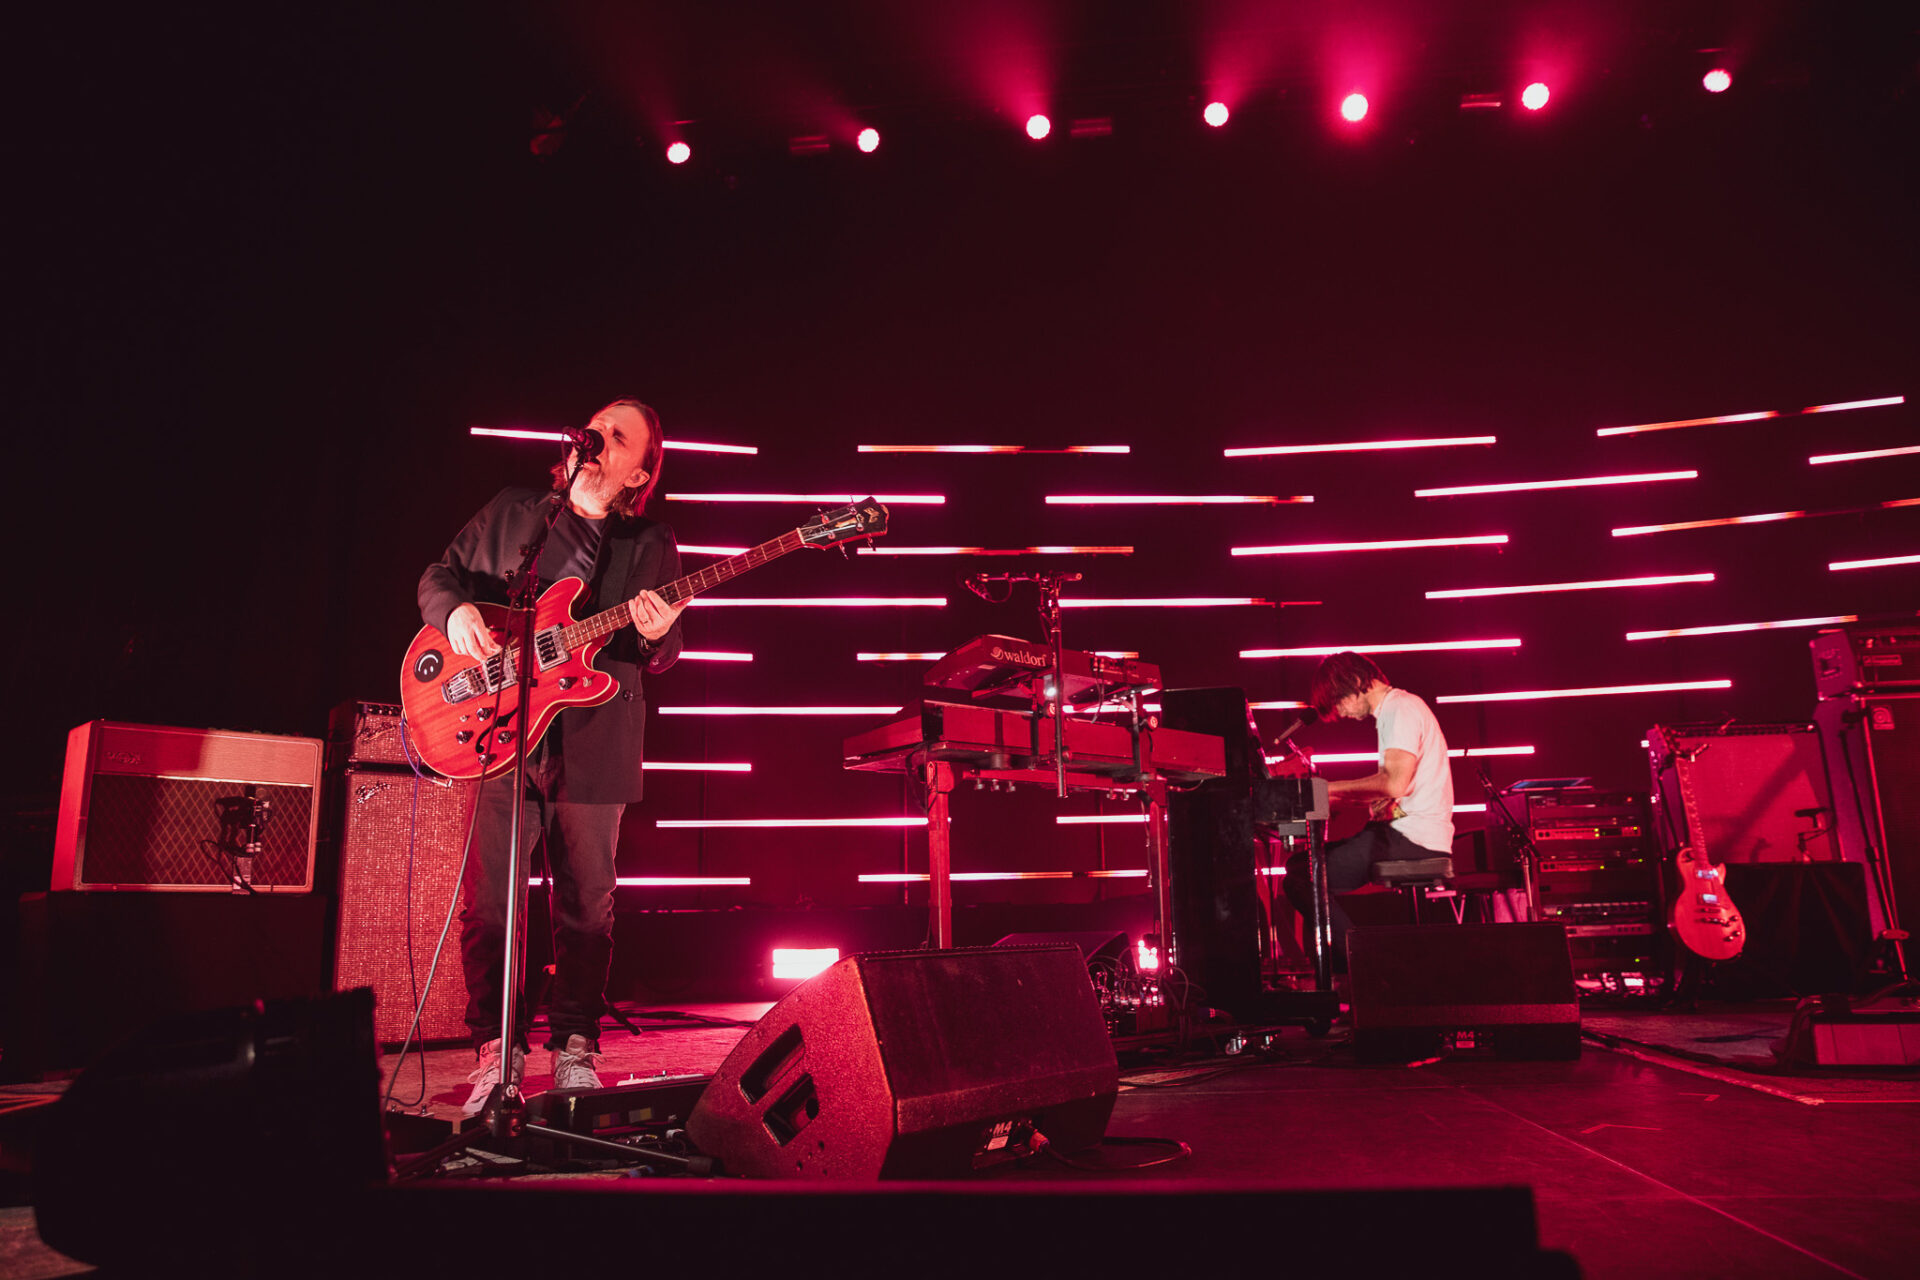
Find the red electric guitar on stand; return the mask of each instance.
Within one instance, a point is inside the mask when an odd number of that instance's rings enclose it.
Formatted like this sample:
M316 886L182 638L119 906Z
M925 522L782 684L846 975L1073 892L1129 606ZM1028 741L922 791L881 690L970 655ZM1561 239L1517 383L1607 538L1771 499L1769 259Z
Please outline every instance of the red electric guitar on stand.
M546 589L536 603L533 624L535 671L527 708L519 706L517 674L522 650L516 642L478 664L455 655L445 634L432 626L423 627L407 650L401 671L401 696L410 743L427 766L450 779L473 779L496 774L512 766L514 738L525 733L529 750L539 741L560 711L570 706L595 706L613 699L619 683L591 663L613 634L632 623L626 604L577 621L571 611L587 584L569 576ZM823 513L795 530L656 589L665 604L677 604L804 546L825 547L886 533L888 510L871 498ZM477 605L495 639L504 643L510 632L510 611L502 605Z
M1712 961L1730 961L1742 953L1746 938L1743 919L1726 890L1724 865L1714 864L1704 851L1685 843L1676 852L1674 861L1681 885L1672 910L1671 925L1683 944L1694 953ZM1682 751L1673 730L1656 725L1676 772L1692 764L1691 756ZM1689 831L1698 835L1699 815L1691 809L1691 791L1682 775L1680 792L1689 798L1686 816Z

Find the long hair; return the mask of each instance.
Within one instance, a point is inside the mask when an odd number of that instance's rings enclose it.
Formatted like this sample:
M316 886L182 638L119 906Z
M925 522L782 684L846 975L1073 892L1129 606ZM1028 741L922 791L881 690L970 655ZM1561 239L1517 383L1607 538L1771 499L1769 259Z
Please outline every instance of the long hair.
M1381 669L1369 658L1353 650L1331 654L1320 663L1311 680L1308 699L1309 704L1322 718L1331 716L1337 703L1350 696L1363 693L1377 680L1384 684L1390 684Z
M609 504L611 510L621 516L631 518L639 515L659 483L664 455L664 439L658 414L654 409L636 398L624 397L608 403L595 413L619 406L630 406L639 413L648 428L648 440L642 462L648 477L641 485L625 487ZM551 468L552 486L557 493L567 485L568 468L564 459Z

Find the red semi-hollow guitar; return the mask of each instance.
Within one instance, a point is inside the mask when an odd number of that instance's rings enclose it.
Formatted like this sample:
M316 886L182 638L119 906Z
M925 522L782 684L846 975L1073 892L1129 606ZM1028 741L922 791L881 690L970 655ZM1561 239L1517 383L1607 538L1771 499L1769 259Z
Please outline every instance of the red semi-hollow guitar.
M425 764L448 778L472 779L499 773L511 764L516 736L524 733L530 751L565 707L600 705L617 695L618 681L592 666L593 659L615 633L632 622L625 603L577 622L571 611L586 584L571 576L546 589L535 604L533 621L534 675L525 716L519 704L518 680L521 645L506 643L512 628L510 609L489 603L476 606L502 650L479 664L455 655L445 634L431 626L423 627L407 650L401 672L401 696L410 740ZM804 546L824 547L886 533L888 508L870 498L821 514L795 530L656 589L663 601L672 606Z

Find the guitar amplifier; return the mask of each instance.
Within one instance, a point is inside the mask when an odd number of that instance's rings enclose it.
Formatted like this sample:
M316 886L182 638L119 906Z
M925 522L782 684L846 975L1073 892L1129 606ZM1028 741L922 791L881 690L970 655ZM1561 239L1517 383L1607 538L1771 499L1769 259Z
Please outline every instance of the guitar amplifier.
M1908 624L1862 624L1818 632L1809 644L1818 694L1822 699L1840 697L1861 690L1920 690L1920 625Z
M407 750L403 742L402 708L396 704L349 700L335 706L330 713L327 743L328 769L335 770L350 765L409 765Z
M70 731L58 821L51 886L55 890L244 892L241 881L258 893L306 893L313 887L323 748L318 739L92 721ZM245 842L257 834L259 847L249 855Z

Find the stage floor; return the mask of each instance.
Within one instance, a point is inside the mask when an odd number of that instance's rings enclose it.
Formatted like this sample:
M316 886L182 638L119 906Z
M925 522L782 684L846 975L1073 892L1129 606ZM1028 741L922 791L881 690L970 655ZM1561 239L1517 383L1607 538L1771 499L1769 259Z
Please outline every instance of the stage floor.
M1068 1168L1044 1159L980 1175L1002 1193L1142 1189L1181 1191L1254 1187L1298 1191L1525 1186L1533 1190L1542 1246L1570 1253L1587 1276L1610 1280L1654 1276L1913 1276L1920 1273L1920 1087L1896 1072L1870 1089L1832 1076L1784 1077L1660 1060L1659 1037L1712 1039L1723 1022L1751 1041L1779 1010L1723 1009L1706 1014L1592 1013L1585 1019L1627 1052L1589 1042L1576 1062L1507 1062L1458 1056L1416 1068L1356 1065L1339 1027L1325 1040L1283 1028L1268 1047L1227 1055L1208 1042L1123 1065L1123 1082L1108 1136L1187 1143L1191 1157L1147 1170ZM644 1015L638 1038L617 1030L604 1037L605 1079L711 1073L764 1005L700 1005ZM8 1274L62 1275L78 1270L31 1238L30 1209L0 1212L0 1253ZM474 1059L467 1048L441 1048L426 1054L426 1109L444 1118L456 1115ZM1472 1274L1477 1224L1463 1221L1431 1234L1435 1272ZM1116 1166L1161 1154L1156 1146L1116 1145L1088 1155L1090 1162ZM400 1072L395 1098L418 1110L420 1077L411 1061ZM546 1054L530 1056L528 1092L545 1088ZM688 1179L627 1180L624 1187L688 1190ZM1289 1256L1286 1241L1272 1242L1276 1267Z

